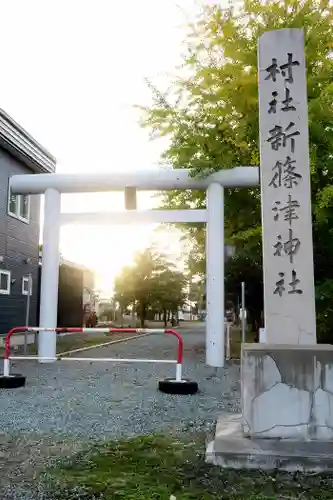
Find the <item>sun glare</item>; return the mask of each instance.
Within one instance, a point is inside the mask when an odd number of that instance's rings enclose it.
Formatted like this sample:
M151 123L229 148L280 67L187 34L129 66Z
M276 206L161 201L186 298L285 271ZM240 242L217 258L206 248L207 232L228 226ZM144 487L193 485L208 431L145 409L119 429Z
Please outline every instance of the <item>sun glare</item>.
M15 62L22 52L21 44L17 43L17 56L5 55L8 80L2 79L2 95L7 96L6 108L57 157L57 173L113 173L157 168L163 152L169 143L165 136L151 142L149 130L141 128L139 122L143 112L134 106L151 106L153 101L151 92L146 83L146 77L164 93L174 78L174 70L182 61L182 42L188 25L187 10L191 18L197 8L194 0L184 0L182 8L176 2L147 0L142 3L132 2L129 16L127 3L97 2L65 2L62 9L59 3L52 12L53 24L43 31L44 44L40 44L39 6L32 16L30 3L26 13L30 20L29 30L23 19L19 28L29 41L35 32L32 53L46 62L43 67L44 77L25 82L31 100L17 98L22 94L14 85L21 81ZM123 266L131 263L135 253L148 247L153 243L172 259L180 258L183 250L178 231L165 227L155 232L156 225L77 225L61 227L60 250L63 257L94 270L96 275L96 288L106 295L112 292L114 278ZM62 212L102 212L124 210L124 193L92 193L62 195ZM147 193L138 193L138 208L147 209L157 207L156 199ZM126 19L126 31L122 23L114 22L110 30L110 19ZM58 24L62 26L62 37L58 37L56 32ZM80 22L76 23L79 4ZM31 29L31 22L35 23L36 30ZM31 112L31 101L34 105Z
M67 259L92 269L95 273L95 280L96 289L101 291L101 295L109 296L113 290L114 279L124 266L132 263L135 253L153 245L162 253L166 254L171 260L176 261L182 258L184 249L181 243L179 230L168 225L162 227L155 224L143 225L115 225L97 224L90 226L77 224L62 227L60 249L62 255ZM123 193L101 193L93 194L63 196L62 203L62 212L96 212L119 211L123 210L124 204L124 198ZM147 209L155 207L157 203L157 199L148 193L138 193L138 209Z

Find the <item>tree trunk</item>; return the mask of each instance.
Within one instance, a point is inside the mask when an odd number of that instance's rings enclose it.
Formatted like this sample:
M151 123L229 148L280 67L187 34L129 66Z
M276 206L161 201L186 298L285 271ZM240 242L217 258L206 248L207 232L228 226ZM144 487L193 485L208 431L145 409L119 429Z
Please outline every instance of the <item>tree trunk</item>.
M163 310L163 316L164 326L167 327L167 312L165 308Z
M144 304L142 304L140 310L141 310L140 317L140 322L141 328L143 328L145 327L146 311L146 305Z
M123 328L124 324L124 310L121 306L120 310L121 318L121 325Z

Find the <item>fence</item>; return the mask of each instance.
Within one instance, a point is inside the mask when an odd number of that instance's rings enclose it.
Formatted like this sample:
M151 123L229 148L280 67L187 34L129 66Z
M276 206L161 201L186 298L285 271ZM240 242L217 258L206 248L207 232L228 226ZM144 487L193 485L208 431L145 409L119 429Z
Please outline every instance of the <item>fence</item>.
M86 328L80 327L56 328L34 327L15 327L9 331L5 339L4 366L4 377L10 377L10 360L27 360L50 361L79 361L102 362L126 362L163 363L176 364L176 375L175 379L178 383L182 381L183 346L183 339L177 331L170 329L147 329L125 328ZM141 334L154 333L163 333L175 336L178 342L177 353L177 359L173 360L159 359L116 358L83 358L59 356L51 357L29 356L10 356L10 342L11 338L15 333L30 332L39 332L37 331L56 332L59 334L90 333L100 332L101 333L137 333Z

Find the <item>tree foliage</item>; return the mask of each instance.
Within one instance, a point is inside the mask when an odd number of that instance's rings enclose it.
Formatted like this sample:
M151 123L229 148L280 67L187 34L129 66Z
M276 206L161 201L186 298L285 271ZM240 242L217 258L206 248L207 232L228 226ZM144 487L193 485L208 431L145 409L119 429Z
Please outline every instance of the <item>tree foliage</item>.
M177 308L185 303L186 295L185 291L186 283L185 275L176 269L175 265L168 261L165 255L158 253L153 248L149 248L144 251L136 255L133 265L124 267L120 274L115 278L115 300L117 300L123 309L130 305L138 312L143 327L149 309L154 313L163 313L165 323L169 312L174 313L179 309Z
M192 281L189 287L189 292L188 299L191 304L193 314L197 314L201 311L206 308L205 297L205 281L201 279L197 281Z
M332 111L333 93L333 8L329 0L285 0L270 2L258 0L244 0L241 6L224 9L217 5L207 6L197 20L190 28L183 71L163 100L157 98L153 107L144 110L142 125L150 128L155 136L169 136L170 144L163 156L174 168L190 168L196 177L213 171L240 165L259 165L259 140L257 64L257 40L264 31L282 28L304 28L307 66L307 80L309 111L310 157L312 192L314 252L318 319L321 338L327 338L332 330L332 305L333 273L330 261L333 250L333 115ZM237 256L227 267L227 285L232 290L243 279L252 286L251 294L262 294L260 189L234 189L226 191L225 220L226 238L237 246ZM188 208L205 206L204 194L199 192L171 192L164 197L165 206ZM193 242L192 262L196 270L204 274L204 228L193 225L186 228L186 232ZM248 304L252 297L248 294Z

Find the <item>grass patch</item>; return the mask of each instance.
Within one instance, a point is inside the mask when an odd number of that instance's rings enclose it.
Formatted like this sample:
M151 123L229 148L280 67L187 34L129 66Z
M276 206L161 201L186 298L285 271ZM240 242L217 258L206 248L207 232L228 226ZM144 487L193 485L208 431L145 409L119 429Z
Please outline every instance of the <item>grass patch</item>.
M241 328L233 326L231 328L231 350L230 348L231 359L240 359L241 353L242 337ZM206 351L205 334L203 334L202 339L194 346L188 347L186 343L186 338L184 335L184 351L187 356L192 352L200 356L204 356ZM255 335L249 328L246 332L246 342L251 343L255 342Z
M135 336L135 334L123 333L118 333L110 335L101 333L95 334L80 334L73 334L57 338L57 354L71 350L76 349L93 346L105 343L127 338ZM38 351L37 343L27 345L27 355L37 355ZM12 355L23 355L24 350L24 346L18 346L17 350L12 350ZM0 356L4 353L4 349L0 349Z
M172 494L178 500L276 500L281 499L296 500L332 499L333 479L329 476L323 477L294 474L276 473L269 475L261 472L235 471L223 470L205 463L203 453L205 447L203 435L183 438L155 435L151 436L135 438L127 441L113 442L95 446L88 452L78 454L68 462L53 469L44 477L50 497L56 500L98 500L152 500L169 500Z
M102 335L95 337L88 337L84 335L79 335L74 334L63 337L57 337L57 348L56 350L57 354L74 349L92 346L96 345L113 340L110 336ZM32 344L28 346L28 355L37 355L38 349L36 344ZM23 352L23 348L20 346L17 352Z
M242 333L241 328L237 327L231 327L231 358L234 359L239 359L241 355ZM255 333L251 331L252 330L248 328L245 333L245 341L248 343L253 343L255 340Z
M59 337L57 340L57 353L65 352L74 349L82 348L96 345L104 343L115 340L119 340L112 336L104 334L101 334L97 336L91 337L85 334L70 335L63 337Z

